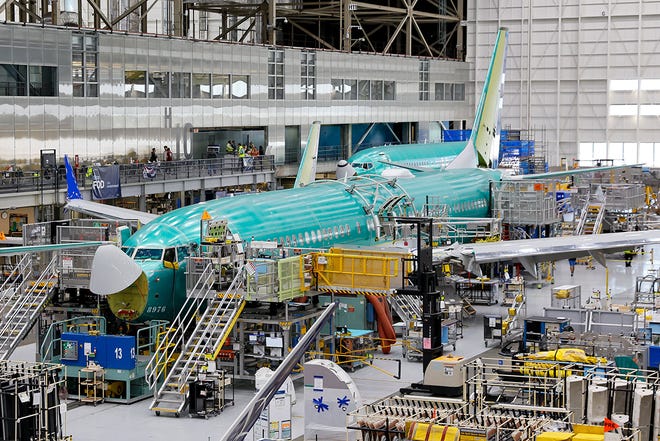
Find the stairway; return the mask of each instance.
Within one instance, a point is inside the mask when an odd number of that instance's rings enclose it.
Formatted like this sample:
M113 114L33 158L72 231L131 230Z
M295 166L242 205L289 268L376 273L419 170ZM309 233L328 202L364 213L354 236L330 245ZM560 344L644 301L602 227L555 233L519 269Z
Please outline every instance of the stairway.
M580 235L599 234L602 229L602 224L605 212L605 203L602 201L598 201L592 198L590 198L582 212L579 223L574 232L575 235Z
M179 416L187 404L188 381L201 366L206 366L207 360L214 360L227 339L245 305L242 267L227 292L217 292L214 287L215 272L209 262L192 291L196 295L189 297L167 332L162 335L160 342L146 369L147 382L155 392L155 397L149 408L157 414L168 413Z
M408 324L422 319L422 305L420 296L410 295L393 295L388 297L391 308L394 310L401 320Z
M18 263L0 288L0 359L7 359L27 334L38 318L47 301L51 296L57 284L57 278L54 274L57 262L57 256L53 257L45 269L36 278L32 271L32 255L26 253Z

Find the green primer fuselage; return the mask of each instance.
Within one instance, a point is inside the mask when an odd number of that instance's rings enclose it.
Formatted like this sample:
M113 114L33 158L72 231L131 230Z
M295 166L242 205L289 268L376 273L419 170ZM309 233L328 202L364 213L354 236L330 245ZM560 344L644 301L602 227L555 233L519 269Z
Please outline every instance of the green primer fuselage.
M381 146L368 148L355 153L347 161L355 170L357 175L373 174L380 175L386 170L397 166L387 163L393 163L414 168L424 168L440 170L444 168L458 155L462 152L468 141L435 143L423 144L412 144Z
M125 242L124 247L156 249L181 248L200 241L200 219L205 210L215 219L226 219L231 232L244 240L272 240L287 246L306 248L323 248L343 244L370 245L377 243L378 214L383 204L402 195L408 196L390 214L414 216L421 212L428 196L433 196L437 202L447 205L449 216L472 217L486 217L489 211L490 181L500 180L500 172L477 168L421 173L414 178L389 181L379 177L355 177L346 182L334 181L319 181L302 188L250 194L213 200L181 208L165 214L143 227ZM135 260L142 266L148 281L148 293L146 305L131 321L140 322L155 319L171 320L185 300L185 260L179 258L179 269L164 268L162 260ZM112 305L112 295L108 298Z

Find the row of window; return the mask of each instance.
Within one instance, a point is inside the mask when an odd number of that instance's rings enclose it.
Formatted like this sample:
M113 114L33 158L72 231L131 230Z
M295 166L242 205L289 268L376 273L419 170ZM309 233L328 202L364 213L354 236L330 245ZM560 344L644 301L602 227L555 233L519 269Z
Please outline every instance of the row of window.
M462 83L435 83L435 101L465 101L465 85Z
M174 72L149 72L142 70L126 70L124 77L124 91L126 97L173 98L207 98L230 99L249 99L250 77L245 75Z
M597 163L607 159L613 161L613 165L631 164L642 163L647 166L656 168L660 166L660 143L646 142L636 143L638 142L581 142L579 145L578 158L580 161L580 166L588 166L597 165Z
M317 243L321 244L322 242L333 238L337 239L341 237L349 237L351 233L351 228L349 224L345 224L316 230L308 231L294 235L276 238L271 239L273 242L277 242L285 246L304 246L313 245ZM358 221L356 223L356 228L358 235L361 231L361 227Z
M374 101L383 100L396 100L396 81L370 80L338 79L331 79L332 93L331 99L336 100L370 100Z
M39 66L15 64L0 64L0 96L30 96L34 97L47 96L58 96L58 91L57 68L49 66Z
M453 204L451 208L453 214L470 211L478 209L484 209L488 207L487 199L479 199L477 200L464 201L462 202Z
M98 97L98 38L95 34L87 33L74 33L72 36L72 74L73 96L78 97Z

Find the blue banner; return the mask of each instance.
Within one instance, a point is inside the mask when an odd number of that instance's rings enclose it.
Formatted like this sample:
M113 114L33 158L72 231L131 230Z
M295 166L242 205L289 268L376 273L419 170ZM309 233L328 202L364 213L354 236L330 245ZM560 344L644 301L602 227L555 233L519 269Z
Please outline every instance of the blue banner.
M99 200L116 198L121 197L120 178L120 170L119 165L112 165L108 166L93 166L92 197L95 200Z

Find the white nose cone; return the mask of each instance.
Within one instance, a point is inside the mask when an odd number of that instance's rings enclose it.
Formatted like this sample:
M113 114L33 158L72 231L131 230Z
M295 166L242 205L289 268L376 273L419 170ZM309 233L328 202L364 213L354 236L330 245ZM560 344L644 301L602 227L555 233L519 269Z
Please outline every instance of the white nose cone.
M96 250L93 260L90 281L90 290L97 295L108 295L117 293L127 288L136 281L142 273L141 267L132 259L117 247L113 245L102 245Z

